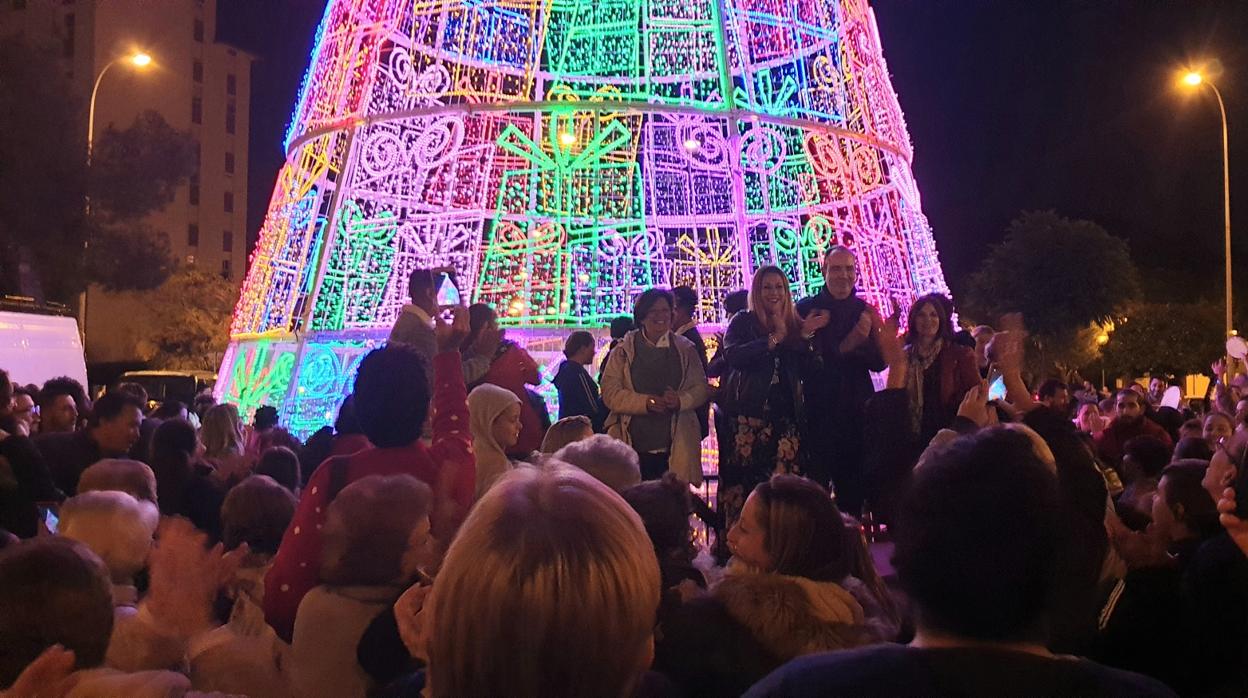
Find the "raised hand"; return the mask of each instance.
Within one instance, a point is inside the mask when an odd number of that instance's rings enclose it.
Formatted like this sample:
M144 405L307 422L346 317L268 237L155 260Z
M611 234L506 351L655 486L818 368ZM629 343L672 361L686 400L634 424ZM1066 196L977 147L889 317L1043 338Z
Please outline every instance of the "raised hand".
M1025 336L1014 331L1003 331L995 334L987 347L990 360L996 364L1003 374L1010 374L1021 372L1025 353L1024 340Z
M435 316L435 337L439 353L458 351L464 340L470 334L469 316L467 308L461 305L450 309L452 320L449 324L439 314Z
M960 404L957 414L972 421L981 428L989 424L989 411L987 407L987 399L989 387L986 381L982 381L968 390Z
M876 336L876 341L882 357L892 370L896 365L904 365L906 361L906 356L899 332L900 313L896 313L885 322Z
M213 627L211 616L212 604L223 580L230 578L241 559L241 555L224 556L220 543L211 548L205 547L206 536L185 519L170 518L161 523L156 547L152 551L150 560L151 580L149 592L143 603L162 627L186 639Z
M863 344L870 336L873 330L881 327L883 322L875 308L868 305L866 309L861 313L855 326L841 343L839 349L842 354L852 352Z
M488 358L492 358L496 352L504 336L504 330L495 326L487 326L482 328L476 340L473 345L473 351L479 356Z
M1227 366L1225 357L1221 357L1211 364L1211 369L1214 376L1219 379L1225 375Z

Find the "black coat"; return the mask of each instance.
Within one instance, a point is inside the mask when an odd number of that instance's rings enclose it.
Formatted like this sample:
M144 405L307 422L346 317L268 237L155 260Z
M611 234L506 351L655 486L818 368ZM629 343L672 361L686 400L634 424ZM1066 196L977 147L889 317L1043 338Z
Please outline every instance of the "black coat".
M90 436L89 430L85 429L69 433L55 433L40 435L34 438L34 444L41 454L56 485L67 496L74 496L77 492L78 480L85 469L99 460L109 456L101 452L100 448Z
M870 373L883 371L886 365L874 341L869 338L853 351L841 355L840 345L857 324L861 315L867 308L866 302L854 295L842 300L835 299L824 289L819 294L801 300L797 305L798 314L804 318L814 309L828 310L831 315L829 324L817 332L811 343L822 364L807 383L806 395L810 408L818 411L822 419L837 421L848 417L856 423L860 420L864 405L875 391Z
M805 421L805 398L803 392L803 381L812 369L813 356L809 346L799 342L786 343L771 351L767 331L762 327L755 312L740 312L732 318L725 334L723 356L727 368L720 393L720 405L729 415L762 418L769 399L776 358L780 360L780 380L793 401L795 417L800 425Z
M558 392L559 412L559 419L575 416L584 416L590 419L595 433L604 433L604 424L608 411L601 397L598 386L583 365L571 360L564 360L552 380Z

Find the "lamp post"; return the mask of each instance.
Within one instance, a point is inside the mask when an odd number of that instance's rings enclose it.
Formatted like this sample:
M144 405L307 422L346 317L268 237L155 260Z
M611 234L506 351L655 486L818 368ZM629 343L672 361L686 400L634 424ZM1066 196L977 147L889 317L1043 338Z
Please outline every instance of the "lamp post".
M91 208L90 191L90 168L92 164L96 100L100 86L105 75L114 65L123 62L134 68L143 69L150 65L154 59L144 51L138 51L131 54L115 58L105 65L96 76L90 98L89 107L86 162L88 179L84 194L84 211L88 228L84 238L83 253L84 269L89 247L89 232ZM84 288L79 294L79 320L83 346L85 352L86 338L87 287L84 283Z
M1194 88L1205 85L1211 89L1216 98L1220 111L1222 127L1222 141L1224 198L1225 296L1225 331L1228 338L1236 333L1233 326L1232 263L1230 208L1229 168L1228 129L1225 106L1221 95L1215 84L1199 72L1191 71L1184 74L1181 81L1184 85Z

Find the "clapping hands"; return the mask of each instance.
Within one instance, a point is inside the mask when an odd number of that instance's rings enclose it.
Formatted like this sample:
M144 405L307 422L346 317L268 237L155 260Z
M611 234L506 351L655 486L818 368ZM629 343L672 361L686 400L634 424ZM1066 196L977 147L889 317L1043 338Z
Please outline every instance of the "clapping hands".
M211 609L218 590L233 577L248 549L246 544L229 553L224 553L222 544L206 547L207 537L184 518L168 518L161 524L157 543L150 557L151 583L148 595L143 602L160 625L185 639L212 628Z
M868 305L860 315L856 324L842 342L839 348L840 353L845 354L853 351L862 345L871 335L873 331L877 332L883 327L884 323L878 311L872 306Z

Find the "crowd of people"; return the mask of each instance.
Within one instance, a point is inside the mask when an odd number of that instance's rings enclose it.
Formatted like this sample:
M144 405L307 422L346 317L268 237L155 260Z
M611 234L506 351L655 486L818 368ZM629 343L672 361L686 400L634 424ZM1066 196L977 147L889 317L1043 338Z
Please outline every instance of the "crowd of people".
M696 323L702 301L691 288L649 289L635 299L633 316L615 321L596 376L597 339L585 330L570 333L553 381L560 400L553 424L540 395L538 362L507 337L489 306L438 307L432 269L412 273L410 298L386 343L364 357L335 422L302 442L280 427L277 409L262 406L246 425L236 407L204 397L150 407L140 385L118 384L94 401L70 378L22 388L0 375L0 682L4 696L166 696L200 692L258 696L366 696L1243 695L1248 689L1248 479L1248 383L1237 367L1218 362L1210 398L1172 405L1162 378L1110 392L1081 380L1030 385L1024 367L1026 335L1019 317L959 332L949 298L928 294L888 319L856 295L857 264L852 250L833 246L824 257L824 288L798 301L782 268L760 267L747 290L722 299L730 322L709 344ZM716 434L719 471L703 473L703 441Z

